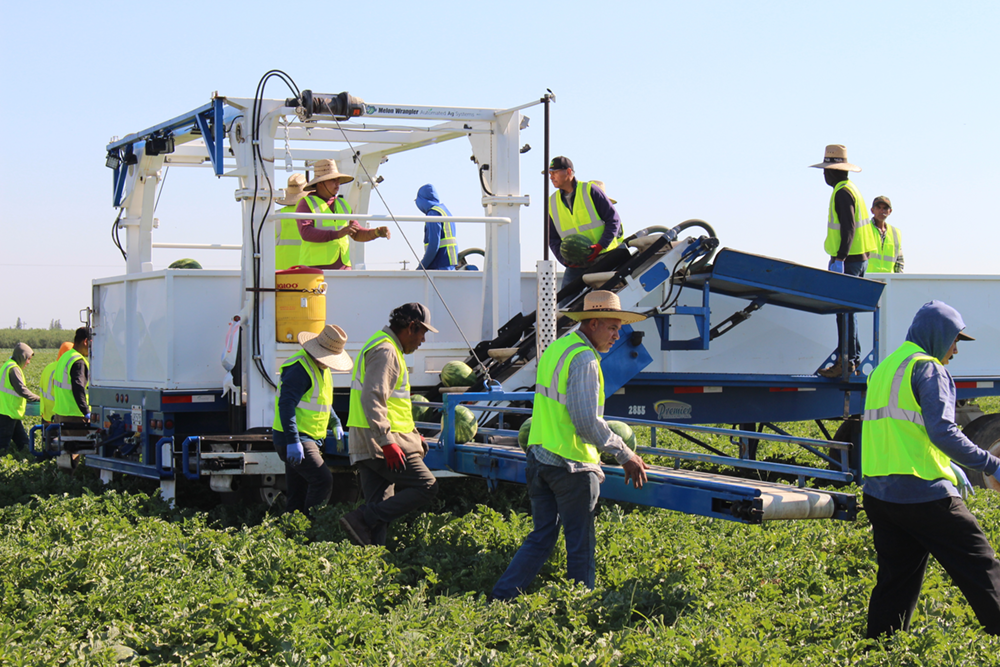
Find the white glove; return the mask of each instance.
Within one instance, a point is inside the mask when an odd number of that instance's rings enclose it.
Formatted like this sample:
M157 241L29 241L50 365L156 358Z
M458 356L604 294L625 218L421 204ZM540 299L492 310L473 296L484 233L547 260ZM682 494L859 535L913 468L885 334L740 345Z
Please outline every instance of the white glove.
M343 443L345 433L342 426L335 426L335 435L338 443Z
M975 489L971 484L965 472L962 468L952 461L950 465L956 476L958 483L957 487L960 494L964 500L975 493Z

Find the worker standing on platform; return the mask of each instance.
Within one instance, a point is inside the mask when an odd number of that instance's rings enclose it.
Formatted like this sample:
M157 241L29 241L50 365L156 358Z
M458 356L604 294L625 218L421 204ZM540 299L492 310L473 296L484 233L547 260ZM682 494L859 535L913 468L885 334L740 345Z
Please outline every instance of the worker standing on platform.
M549 246L556 258L566 267L561 284L562 288L583 276L585 272L585 265L597 259L599 255L615 248L620 244L623 234L620 218L611 201L601 188L595 188L591 182L577 182L572 161L567 157L559 156L551 160L549 167L549 178L556 190L549 198L548 208ZM562 239L580 233L592 240L591 253L582 265L572 265L561 255L560 246Z
M54 384L53 375L58 362L62 357L66 353L73 348L73 342L63 342L59 349L56 359L45 366L40 376L40 389L41 393L40 410L40 415L43 423L49 423L53 421L55 400L53 392Z
M432 501L438 492L437 480L422 460L428 448L414 424L410 394L409 375L404 356L414 352L424 343L426 332L439 333L431 324L429 308L420 303L409 303L392 310L389 325L368 338L357 358L350 389L349 448L351 463L358 465L365 504L341 518L340 522L353 543L360 545L386 545L388 523Z
M73 348L58 361L53 373L52 383L54 400L53 419L56 423L87 425L90 421L89 390L89 352L92 334L88 327L81 327L76 330L74 337Z
M600 464L600 451L612 454L624 469L625 480L640 489L646 481L646 465L603 420L604 384L598 353L607 352L618 338L621 325L643 321L646 316L621 310L618 295L608 291L595 291L585 295L583 311L561 313L581 323L578 330L562 336L546 348L538 362L535 397L526 456L526 476L534 526L490 595L495 599L513 599L529 586L555 547L561 524L565 535L568 577L593 589L595 582L595 533L594 520L600 485L605 477Z
M933 555L964 594L988 634L1000 635L1000 565L984 532L962 500L957 486L969 486L963 471L951 461L995 477L1000 476L1000 459L972 443L955 425L956 385L945 367L956 353L959 340L975 340L961 331L966 327L960 313L941 301L931 301L917 311L902 346L880 363L869 377L862 426L864 507L870 520L878 562L877 581L869 602L867 638L874 638L907 629L916 606L929 554Z
M359 242L366 242L378 238L391 238L388 227L366 228L354 220L319 220L305 219L298 221L298 229L303 242L301 247L299 260L302 265L325 269L346 270L351 268L349 239ZM341 174L335 161L323 158L314 164L315 176L305 187L312 191L297 204L296 213L349 214L353 212L348 202L339 193L340 186L353 181L354 177Z
M830 258L828 267L830 271L861 277L865 275L869 253L877 247L875 234L867 214L867 208L859 190L849 179L848 171L860 172L862 168L847 162L846 148L842 145L827 145L823 162L810 166L823 169L826 183L833 188L828 210L827 233L824 248ZM840 351L840 341L844 340L846 333L848 373L853 373L860 363L860 344L857 332L857 315L837 314L838 336L838 350L837 361L832 365L817 372L824 377L834 378L842 375L843 367Z
M12 441L17 449L24 449L29 445L28 437L22 422L28 401L36 402L41 399L27 387L24 377L24 371L30 363L34 353L27 344L20 342L14 346L11 358L0 365L0 417L0 450L6 450Z
M300 253L302 242L298 229L298 220L292 219L281 219L275 226L275 270L285 270L300 264ZM291 175L288 179L283 198L276 199L275 203L282 206L278 213L295 213L298 202L309 193L304 190L306 183L305 175L296 173Z
M445 219L440 222L426 222L424 226L424 242L425 254L418 267L422 269L433 270L453 270L458 266L457 249L457 242L455 224ZM419 188L415 202L419 210L428 216L451 216L450 212L439 200L436 190L432 184L426 184Z
M310 517L310 508L328 502L333 486L332 474L323 457L323 447L328 430L333 430L339 441L344 435L341 423L332 407L333 387L331 370L345 372L353 368L351 357L343 350L348 336L339 326L327 324L320 333L302 332L297 335L301 348L281 366L281 375L276 395L273 428L273 442L276 451L285 464L287 495L286 512L300 511Z
M873 250L869 257L868 272L875 273L903 273L904 265L904 260L901 248L901 234L897 228L887 224L887 218L892 213L891 203L888 197L878 195L873 202L872 209L872 218L876 234L877 247Z

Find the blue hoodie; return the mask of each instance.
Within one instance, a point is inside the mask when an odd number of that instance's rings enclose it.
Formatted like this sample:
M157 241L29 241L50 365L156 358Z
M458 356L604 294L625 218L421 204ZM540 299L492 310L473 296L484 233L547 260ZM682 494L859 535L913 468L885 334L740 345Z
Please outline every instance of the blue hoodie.
M436 222L426 222L424 233L425 254L418 268L423 268L431 270L452 270L456 267L449 262L447 248L442 248L440 244L443 237L443 224ZM444 209L450 217L450 211L440 201L433 185L427 184L419 188L415 203L420 211L429 216L441 216L438 211L431 210L434 205Z
M955 462L969 469L980 470L986 475L993 475L1000 466L1000 459L981 449L964 436L955 423L956 390L954 381L944 365L927 361L914 364L911 382L914 395L921 409L927 431L932 443ZM936 299L922 306L913 319L906 338L937 359L943 359L965 324L957 310ZM910 475L890 475L864 478L864 492L886 502L907 503L927 502L951 496L958 497L959 493L950 481L943 479L929 481Z

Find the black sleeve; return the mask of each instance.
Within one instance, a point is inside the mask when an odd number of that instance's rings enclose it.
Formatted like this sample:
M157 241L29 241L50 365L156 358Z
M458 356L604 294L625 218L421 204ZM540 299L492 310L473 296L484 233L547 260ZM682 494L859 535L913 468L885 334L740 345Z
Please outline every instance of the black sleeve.
M855 201L853 196L849 190L843 188L836 193L834 203L837 216L839 220L841 237L840 248L837 255L837 259L844 260L850 255L850 248L853 241L855 230Z
M85 415L90 412L90 408L87 398L87 387L89 383L89 372L87 364L82 360L78 360L72 366L70 370L70 376L73 395L79 409Z

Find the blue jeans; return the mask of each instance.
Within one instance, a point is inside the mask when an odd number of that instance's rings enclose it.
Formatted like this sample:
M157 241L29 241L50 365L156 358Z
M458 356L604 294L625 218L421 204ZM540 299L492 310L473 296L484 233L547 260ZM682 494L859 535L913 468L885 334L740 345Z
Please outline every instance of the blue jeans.
M840 343L844 338L845 334L844 327L846 327L847 347L847 362L853 362L856 366L860 365L860 344L857 329L857 316L855 312L850 314L837 314L838 333L837 346L838 352L836 358L840 359ZM844 262L844 274L859 277L864 277L867 266L867 260Z
M495 599L512 599L528 588L545 563L555 547L561 524L564 530L567 553L567 576L574 581L585 584L589 589L594 587L596 570L595 555L596 542L594 520L600 485L596 473L590 472L571 473L563 467L538 464L531 446L526 456L527 463L526 474L534 527L493 589L492 594Z

